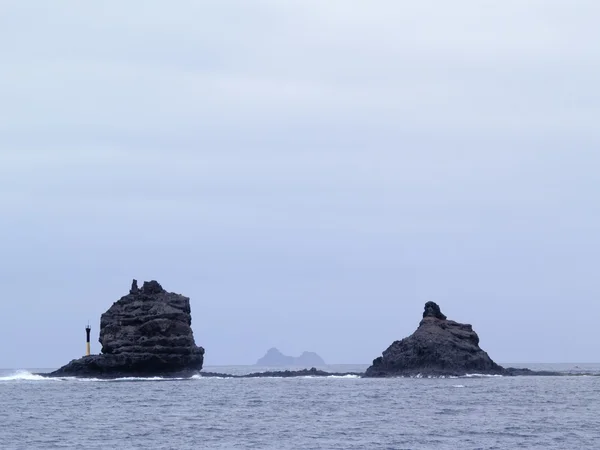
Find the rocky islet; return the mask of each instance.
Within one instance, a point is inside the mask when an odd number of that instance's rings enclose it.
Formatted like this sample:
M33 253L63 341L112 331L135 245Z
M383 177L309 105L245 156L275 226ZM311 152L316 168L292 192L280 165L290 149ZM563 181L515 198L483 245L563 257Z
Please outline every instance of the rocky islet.
M503 374L505 370L491 359L488 354L479 347L479 337L470 324L459 323L448 319L441 311L440 307L434 302L426 302L423 317L416 331L411 335L401 340L394 341L383 353L381 357L376 358L366 372L366 376L373 377L400 376L441 376L454 375L458 376L471 373L486 374Z
M479 346L479 338L471 325L448 320L436 303L427 302L418 328L413 334L401 340L394 341L373 363L363 374L353 372L343 373L331 373L313 368L309 369L259 372L236 376L222 373L202 372L205 349L196 345L191 327L191 316L190 299L182 295L165 291L157 281L144 282L141 288L134 279L130 292L114 303L101 317L99 342L103 345L101 354L87 356L72 361L54 372L44 375L53 377L66 376L111 378L160 376L165 377L181 377L192 376L240 378L350 375L358 375L366 377L415 377L461 376L471 374L512 375L559 375L553 372L535 372L528 369L504 368L497 364Z
M202 368L204 357L204 348L196 346L191 325L191 316L190 299L182 295L165 291L157 281L144 282L140 289L137 284L137 280L133 280L129 294L119 299L101 316L99 341L102 345L102 354L86 356L72 361L49 375L54 376L116 377L123 376L167 376L198 373Z

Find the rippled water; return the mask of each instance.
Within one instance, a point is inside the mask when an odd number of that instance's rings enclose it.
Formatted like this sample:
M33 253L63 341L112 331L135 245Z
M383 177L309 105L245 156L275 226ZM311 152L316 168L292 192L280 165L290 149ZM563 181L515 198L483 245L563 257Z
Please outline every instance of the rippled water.
M98 381L67 379L45 379L23 372L0 370L0 449L197 449L201 448L222 449L353 449L376 448L401 449L504 449L527 448L552 449L600 449L600 376L530 377L470 377L454 379L362 379L358 378L228 379L197 378L185 380L132 380ZM571 365L558 370L600 372L600 365L575 367ZM256 369L237 367L222 368L211 367L211 371L244 373ZM348 371L364 370L365 366L341 366L332 369ZM552 371L558 367L544 366Z

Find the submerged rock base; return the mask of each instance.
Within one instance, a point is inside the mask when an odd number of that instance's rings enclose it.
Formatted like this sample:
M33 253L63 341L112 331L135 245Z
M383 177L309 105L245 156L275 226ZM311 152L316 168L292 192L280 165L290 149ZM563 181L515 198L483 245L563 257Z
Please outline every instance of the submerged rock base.
M372 378L372 376L368 376L363 372L329 372L312 368L310 369L277 371L257 372L246 374L237 374L197 371L184 371L178 372L156 373L152 374L152 378L157 377L168 379L189 379L193 377L208 378L233 378L237 379L258 378L284 378L307 377L343 377ZM577 374L546 371L535 371L528 369L523 369L507 368L501 376L600 376L600 375L591 373L585 373ZM130 377L134 377L145 378L150 376L146 373L137 374L129 372L124 373L114 372L103 372L94 374L94 378L109 380ZM416 375L398 375L395 377L404 378L446 378L449 376L443 375L439 376L418 374ZM50 377L63 377L78 376L73 374L61 375L55 372L50 374L46 373L36 373L35 375ZM89 375L81 375L81 377L89 378Z
M337 377L350 376L362 377L365 373L353 372L343 372L345 373L330 372L319 370L314 367L310 369L293 370L257 372L246 374L236 375L211 372L201 372L197 375L201 377L212 377L235 378L277 378L310 377L326 377L333 376Z

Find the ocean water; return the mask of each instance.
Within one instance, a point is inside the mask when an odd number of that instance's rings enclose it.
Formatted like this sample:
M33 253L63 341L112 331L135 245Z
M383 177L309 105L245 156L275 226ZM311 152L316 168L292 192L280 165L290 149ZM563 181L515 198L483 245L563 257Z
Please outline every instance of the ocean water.
M526 365L531 368L590 374L555 377L487 377L479 376L439 379L362 379L357 377L232 379L228 378L195 378L185 380L137 379L110 380L47 379L31 374L42 369L24 371L0 370L0 450L59 449L182 449L527 449L600 449L600 365L569 365ZM206 367L210 371L245 373L265 369L246 366ZM328 371L363 371L367 366L327 366Z

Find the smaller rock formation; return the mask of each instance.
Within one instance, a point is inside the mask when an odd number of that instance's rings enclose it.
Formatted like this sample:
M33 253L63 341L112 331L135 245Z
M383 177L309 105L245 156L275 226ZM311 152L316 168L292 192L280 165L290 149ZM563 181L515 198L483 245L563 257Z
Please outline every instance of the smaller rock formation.
M393 343L383 352L382 356L375 359L372 366L368 368L365 375L369 377L404 376L461 376L469 373L488 374L511 374L492 360L479 346L479 337L470 324L458 323L447 319L435 302L426 302L423 317L418 328L411 336Z
M305 367L322 366L326 365L323 359L319 355L314 352L304 352L298 357L289 356L282 354L277 348L270 348L264 356L257 361L256 365L265 367L284 366L296 366Z
M442 313L440 307L434 302L430 301L425 304L424 312L423 314L423 318L430 317L432 317L441 320L445 320L448 318L443 314Z
M130 291L130 294L133 295L137 295L139 292L138 284L136 279L133 279L132 284Z
M352 376L360 376L361 374L352 372L340 373L332 373L317 369L313 367L309 369L294 370L274 371L252 373L240 376L240 378L252 378L279 377L283 378L300 377L310 376L311 377L323 377L336 376L338 377L351 375Z
M244 374L232 374L212 372L201 372L197 375L201 377L212 378L282 378L305 377L361 377L363 373L353 372L333 373L319 370L314 367L309 369L293 370L267 371Z
M129 376L167 376L186 373L192 374L202 370L204 349L196 346L191 325L190 299L182 295L165 291L157 281L144 282L142 287L138 288L137 281L133 280L130 293L116 302L101 316L99 341L102 345L102 353L73 360L48 376L112 377Z

